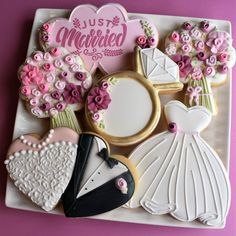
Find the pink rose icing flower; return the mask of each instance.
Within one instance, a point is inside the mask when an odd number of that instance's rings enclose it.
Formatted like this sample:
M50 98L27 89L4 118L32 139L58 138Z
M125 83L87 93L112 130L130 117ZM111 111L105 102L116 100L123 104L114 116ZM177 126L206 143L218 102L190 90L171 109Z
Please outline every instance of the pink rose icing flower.
M147 40L146 36L144 35L140 35L136 40L137 44L142 47L142 46L146 44Z
M98 110L102 110L107 109L109 104L110 104L111 100L109 93L105 90L98 87L94 87L90 92L87 97L88 110L92 112L97 112Z
M50 38L48 34L42 34L41 36L41 40L44 42L49 42L50 40Z
M101 116L100 117L99 113L96 112L92 114L92 120L95 121L95 122L100 120Z
M46 23L45 22L42 26L42 30L46 31L50 31L51 29L51 28L50 24Z
M218 70L221 74L225 74L228 73L229 68L228 67L226 64L222 64L224 65L219 66Z
M82 99L81 86L77 86L74 84L71 83L67 84L63 93L64 101L69 104L73 104L77 103L82 102Z
M56 100L59 100L60 99L62 94L60 94L62 93L58 91L54 91L51 93L51 97Z
M116 188L120 190L122 194L127 194L128 190L127 183L125 179L123 178L118 178L117 180L116 178L115 184Z
M193 80L201 80L203 75L202 72L202 71L199 67L195 67L197 68L194 68L191 75Z
M222 53L218 56L218 60L223 63L227 62L229 58L229 55L226 53Z
M50 103L48 102L43 103L41 106L40 104L40 109L43 111L48 111L51 107Z
M190 22L184 22L182 26L183 29L186 30L191 30L192 28L192 26Z
M170 40L174 42L178 42L180 38L179 34L175 31L170 35Z
M70 76L70 73L67 71L62 71L60 74L60 78L66 80L68 80Z
M205 20L201 22L200 23L200 29L204 32L209 32L211 29L209 21Z
M180 77L183 78L192 70L191 60L189 56L184 56L177 54L173 56L172 55L172 59L175 63L176 62L179 67L180 73Z
M39 89L42 93L46 93L47 92L49 88L49 84L45 83L44 84L40 84L38 87Z
M61 51L60 48L53 48L50 50L50 54L53 56L57 56L56 57L61 55Z
M213 31L208 34L208 39L206 43L206 45L210 47L211 52L215 54L219 52L223 52L228 46L228 41L230 37L228 33L227 32L217 31Z
M48 72L52 71L53 69L54 71L54 66L53 65L49 63L45 63L43 66L43 69Z
M147 44L151 47L155 45L156 43L156 41L154 37L150 36L147 38Z
M198 52L197 57L199 61L204 61L205 60L207 56L205 52L201 51L202 52Z
M24 65L20 72L20 79L25 85L34 84L38 84L42 82L44 78L43 79L43 74L42 74L37 66L34 66L30 64L26 64L28 65Z
M31 88L28 86L22 86L20 89L21 94L26 95L24 96L29 96L31 93Z
M100 87L102 90L107 90L109 87L109 83L106 81L102 81Z
M66 106L66 104L62 102L58 102L55 107L56 107L56 109L60 112L64 110Z
M76 72L75 74L75 78L80 81L84 81L86 78L86 73L82 72Z

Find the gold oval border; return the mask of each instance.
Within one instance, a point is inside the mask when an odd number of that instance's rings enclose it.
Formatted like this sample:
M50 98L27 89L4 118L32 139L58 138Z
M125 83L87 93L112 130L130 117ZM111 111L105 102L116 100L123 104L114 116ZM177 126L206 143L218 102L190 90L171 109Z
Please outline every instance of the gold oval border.
M99 128L89 115L89 112L87 108L87 102L86 100L85 111L85 115L87 122L92 130L92 131L97 133L107 140L110 143L114 145L121 146L131 145L137 143L141 141L151 134L154 129L159 121L161 112L160 110L161 108L160 100L158 95L158 91L153 87L152 83L147 80L141 75L136 72L130 71L123 71L121 72L114 73L103 77L97 82L97 84L103 80L107 80L112 77L118 80L125 79L133 79L140 83L142 86L146 88L150 96L152 103L153 110L152 111L151 116L146 126L141 130L137 133L133 135L124 137L119 137L107 134L103 129Z

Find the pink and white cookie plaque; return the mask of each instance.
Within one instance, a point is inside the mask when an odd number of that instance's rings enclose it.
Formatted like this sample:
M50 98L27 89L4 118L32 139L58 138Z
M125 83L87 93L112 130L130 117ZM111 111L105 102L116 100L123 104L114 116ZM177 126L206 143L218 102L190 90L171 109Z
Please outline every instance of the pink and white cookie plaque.
M153 23L146 19L142 18L135 18L129 19L126 11L120 4L107 4L99 8L89 4L84 4L76 7L72 12L69 19L63 18L55 18L42 25L40 32L40 44L45 50L49 47L61 46L66 48L70 51L82 57L88 69L93 74L98 67L103 73L109 73L130 68L131 64L130 56L134 48L137 44L143 48L150 47L156 47L158 42L158 33Z

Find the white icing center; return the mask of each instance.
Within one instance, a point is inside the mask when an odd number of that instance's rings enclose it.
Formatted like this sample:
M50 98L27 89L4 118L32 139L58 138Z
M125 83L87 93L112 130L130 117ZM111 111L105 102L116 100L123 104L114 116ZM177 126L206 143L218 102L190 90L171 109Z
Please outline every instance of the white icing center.
M143 129L147 124L150 119L152 112L153 107L151 98L146 88L141 84L139 82L132 79L122 79L113 87L110 94L112 101L109 105L109 107L104 113L104 122L106 127L105 130L109 135L120 137L124 137L133 135L137 133Z

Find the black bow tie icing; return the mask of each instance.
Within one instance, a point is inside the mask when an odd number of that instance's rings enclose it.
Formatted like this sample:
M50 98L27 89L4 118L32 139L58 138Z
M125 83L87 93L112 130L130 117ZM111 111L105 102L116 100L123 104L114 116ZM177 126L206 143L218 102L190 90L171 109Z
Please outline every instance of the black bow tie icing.
M99 153L98 151L98 156L102 157L106 162L111 169L116 165L118 164L118 161L110 158L108 154L108 150L105 148L103 148Z

